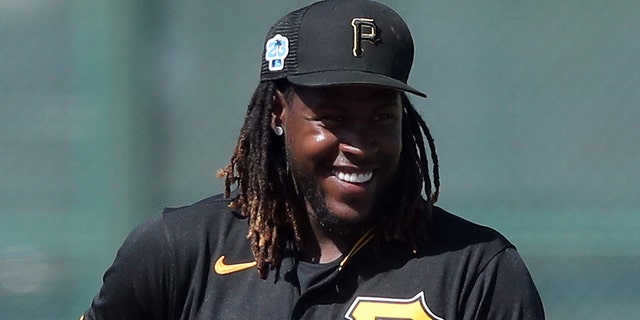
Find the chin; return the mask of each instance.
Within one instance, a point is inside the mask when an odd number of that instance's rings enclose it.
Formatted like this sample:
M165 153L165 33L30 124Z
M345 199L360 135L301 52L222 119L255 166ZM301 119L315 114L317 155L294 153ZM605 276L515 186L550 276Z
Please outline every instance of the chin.
M334 206L329 206L329 210L334 217L338 220L344 221L346 223L355 224L367 221L371 214L371 206L362 207L358 207L346 204L341 204Z
M322 228L326 231L333 233L345 234L357 229L363 228L370 225L371 209L370 207L364 208L357 208L344 203L338 204L331 204L327 203L323 208L316 208L315 212L316 218Z

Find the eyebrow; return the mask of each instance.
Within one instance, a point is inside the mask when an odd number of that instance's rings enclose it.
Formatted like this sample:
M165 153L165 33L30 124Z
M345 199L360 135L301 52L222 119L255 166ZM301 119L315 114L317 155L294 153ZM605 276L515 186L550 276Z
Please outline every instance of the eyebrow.
M332 103L325 100L313 105L307 105L312 109L319 110L340 111L354 108L344 103ZM371 109L376 111L389 109L393 109L397 106L402 106L399 100L397 104L396 101L382 101L378 103L373 103L370 105Z

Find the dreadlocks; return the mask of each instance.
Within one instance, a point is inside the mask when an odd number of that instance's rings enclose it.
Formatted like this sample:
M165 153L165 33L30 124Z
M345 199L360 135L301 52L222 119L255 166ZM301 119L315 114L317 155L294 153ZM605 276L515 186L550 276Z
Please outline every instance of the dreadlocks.
M283 140L276 136L271 129L272 112L278 87L274 81L266 81L259 84L250 102L242 129L229 165L219 171L219 176L225 179L225 197L230 197L232 185L236 184L239 192L229 205L248 218L249 229L247 237L251 242L251 247L257 262L257 268L261 277L265 277L269 266L278 266L281 260L281 253L287 241L293 241L297 247L302 247L304 230L308 222L305 206L300 201L292 178L288 171ZM433 204L437 201L440 186L437 156L433 139L425 122L403 92L402 97L403 114L402 125L402 148L399 167L395 179L398 201L394 205L398 210L392 214L386 215L381 222L379 230L386 240L397 240L408 244L415 252L428 237L428 227L431 216ZM432 164L433 184L429 172L429 161L425 146L424 138L426 138Z
M403 109L402 130L402 140L403 146L400 158L400 163L395 182L396 186L398 201L394 204L396 208L393 214L386 215L382 231L386 240L397 240L407 243L415 253L428 238L428 229L432 214L432 209L438 197L440 185L438 161L434 140L425 122L410 102L404 92L401 96ZM433 187L429 172L429 163L424 141L426 137L432 163L433 177ZM426 202L422 196L423 190L427 199Z

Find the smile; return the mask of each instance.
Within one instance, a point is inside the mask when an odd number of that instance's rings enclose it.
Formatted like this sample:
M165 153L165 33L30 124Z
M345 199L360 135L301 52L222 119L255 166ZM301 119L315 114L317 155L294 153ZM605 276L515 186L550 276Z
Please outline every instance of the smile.
M333 171L334 175L340 180L347 182L354 183L365 183L371 180L372 176L373 176L373 172L371 171L360 173L349 173L337 171Z

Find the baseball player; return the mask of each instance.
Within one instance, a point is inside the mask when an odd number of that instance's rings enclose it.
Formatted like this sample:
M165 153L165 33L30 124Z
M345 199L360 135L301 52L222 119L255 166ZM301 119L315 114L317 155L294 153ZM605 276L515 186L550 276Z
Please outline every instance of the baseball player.
M104 277L103 287L81 319L336 319L366 320L383 319L545 319L541 300L531 277L514 246L498 232L462 219L436 206L439 190L438 160L433 139L425 122L411 104L407 95L425 97L424 93L406 84L414 56L413 37L401 17L387 6L368 0L330 0L318 2L287 14L273 25L265 38L259 84L251 100L230 164L218 172L225 182L225 192L184 208L168 209L137 227L127 238Z

